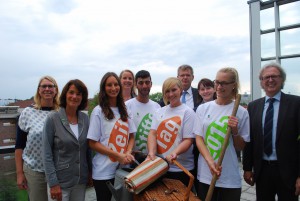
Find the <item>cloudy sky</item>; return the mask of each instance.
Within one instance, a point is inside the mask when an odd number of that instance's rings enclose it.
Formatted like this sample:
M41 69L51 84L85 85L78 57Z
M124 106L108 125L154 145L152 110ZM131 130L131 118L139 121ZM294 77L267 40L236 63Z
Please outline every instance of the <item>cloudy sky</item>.
M161 91L161 85L167 77L176 76L177 67L182 64L189 64L194 68L195 74L193 86L203 77L214 79L217 70L222 67L229 66L236 67L240 75L242 93L250 92L249 16L249 6L245 0L213 0L209 1L189 0L125 0L70 0L66 1L58 0L16 0L12 1L0 0L0 69L0 99L12 98L25 99L32 97L35 92L39 78L44 75L51 75L56 79L61 89L69 79L79 78L88 86L90 98L97 93L102 76L108 71L113 71L119 74L121 70L129 68L134 72L143 69L149 70L152 76L153 84L152 92Z

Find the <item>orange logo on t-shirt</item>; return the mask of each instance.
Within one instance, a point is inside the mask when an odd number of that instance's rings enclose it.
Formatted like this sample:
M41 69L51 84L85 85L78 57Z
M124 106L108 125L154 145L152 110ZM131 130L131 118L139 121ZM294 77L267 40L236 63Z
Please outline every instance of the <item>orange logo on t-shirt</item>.
M112 150L120 153L124 153L126 151L128 142L129 134L128 122L127 121L125 122L120 119L118 119L112 129L108 143L108 147ZM110 157L111 162L115 162L118 161L114 158Z
M157 132L157 145L158 143L157 152L159 154L163 154L169 150L171 148L175 141L177 137L179 131L181 127L181 120L179 116L176 116L171 118L163 120L158 127Z

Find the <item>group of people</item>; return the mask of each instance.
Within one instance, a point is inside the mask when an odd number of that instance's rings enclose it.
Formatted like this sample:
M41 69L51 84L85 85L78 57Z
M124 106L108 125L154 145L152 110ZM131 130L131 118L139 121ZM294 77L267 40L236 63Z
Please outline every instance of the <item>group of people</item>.
M152 83L151 74L145 70L138 71L135 75L129 70L123 70L119 76L113 72L106 73L101 79L98 97L98 104L89 117L82 111L86 108L88 100L88 91L84 83L77 79L69 81L64 87L60 96L56 81L50 76L41 77L38 85L34 105L23 110L19 118L15 153L16 157L17 184L20 189L27 189L30 201L39 200L73 200L84 201L86 185L94 185L97 200L110 201L112 196L106 182L114 183L115 172L120 166L132 164L135 160L135 153L144 153L146 160L153 160L160 156L169 162L169 170L165 177L179 180L188 186L189 177L172 162L176 160L195 176L195 189L197 196L204 201L214 174L218 177L212 197L213 201L240 200L241 194L241 178L236 151L244 150L243 157L244 180L251 185L256 184L257 201L275 200L275 195L281 200L297 200L300 193L300 97L281 93L287 75L279 64L272 62L262 67L259 79L267 96L249 103L248 110L239 105L235 116L231 115L240 86L238 71L234 68L228 67L219 69L213 82L206 78L200 80L197 89L191 86L194 76L193 68L188 65L178 66L177 77L170 77L165 80L162 87L162 100L157 103L149 99ZM229 126L231 130L222 165L218 167L217 163Z

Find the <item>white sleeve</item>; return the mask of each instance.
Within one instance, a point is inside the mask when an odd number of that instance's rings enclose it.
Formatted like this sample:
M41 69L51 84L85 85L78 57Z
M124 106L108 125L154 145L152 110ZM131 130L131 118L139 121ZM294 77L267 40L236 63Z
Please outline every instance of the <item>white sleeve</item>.
M152 131L153 130L157 130L158 124L159 124L158 119L158 117L160 113L160 109L158 109L154 112L151 126Z
M183 122L182 126L183 124L182 130L183 134L183 138L195 138L194 132L193 131L194 123L196 115L194 111L192 109L188 108L185 112L184 119L183 118Z
M90 121L89 129L88 131L87 138L95 141L99 141L101 136L101 111L99 106L96 106L93 110L91 114Z
M244 140L245 142L249 142L250 140L250 130L249 115L247 110L241 106L240 105L238 111L237 116L239 121L238 126L238 132Z
M129 110L128 113L128 121L129 133L136 133L137 129L135 125L133 120L133 116Z

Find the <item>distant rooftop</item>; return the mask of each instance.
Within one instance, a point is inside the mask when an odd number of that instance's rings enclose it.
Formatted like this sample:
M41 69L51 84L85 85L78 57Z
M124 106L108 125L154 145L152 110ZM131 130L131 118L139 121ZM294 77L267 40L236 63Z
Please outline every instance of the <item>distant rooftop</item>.
M13 103L9 103L8 106L18 106L20 108L25 108L30 106L34 104L34 100L32 99L29 99L25 100L21 100Z
M6 118L15 118L19 116L19 111L18 113L19 106L0 106L0 117L1 119Z

